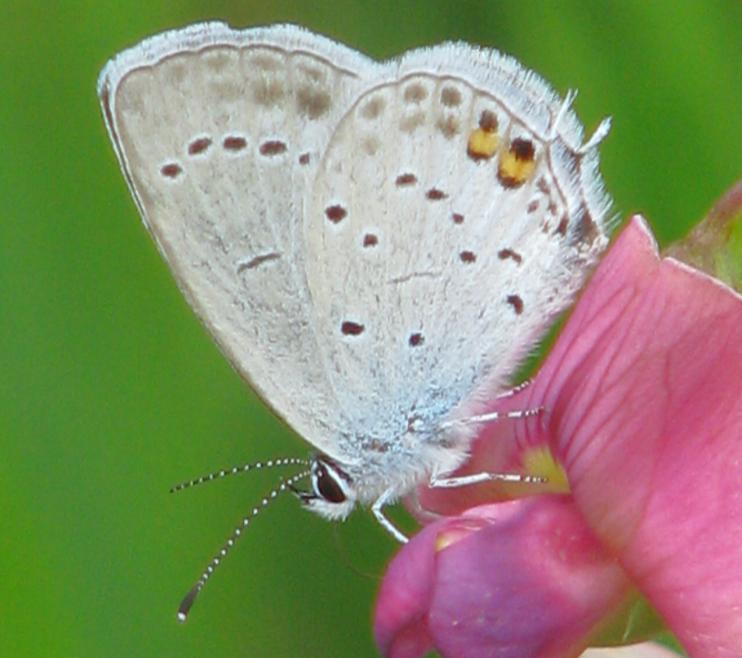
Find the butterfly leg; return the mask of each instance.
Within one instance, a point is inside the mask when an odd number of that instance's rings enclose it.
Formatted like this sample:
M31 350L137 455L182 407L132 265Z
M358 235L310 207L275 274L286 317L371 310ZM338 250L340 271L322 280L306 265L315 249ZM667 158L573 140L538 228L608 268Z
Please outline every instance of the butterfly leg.
M486 423L492 422L503 419L522 419L540 415L545 411L543 407L537 407L532 409L507 411L503 412L490 412L465 418L457 419L446 421L440 424L440 428L443 429L458 425L464 426L473 424Z
M383 513L382 508L389 502L392 495L392 490L390 489L382 494L372 505L372 512L377 520L395 539L404 544L408 542L408 538L398 529L393 524Z
M412 506L413 516L420 520L424 519L428 522L432 522L441 518L445 515L426 508L420 499L420 489L416 487L407 499L408 504Z
M496 399L503 399L508 398L524 390L532 384L533 379L527 379L510 389L498 395L497 395Z
M547 482L547 478L541 476L537 476L525 474L507 473L497 473L481 472L475 474L452 477L432 477L429 483L430 488L454 488L487 482L496 481L515 483L543 483Z

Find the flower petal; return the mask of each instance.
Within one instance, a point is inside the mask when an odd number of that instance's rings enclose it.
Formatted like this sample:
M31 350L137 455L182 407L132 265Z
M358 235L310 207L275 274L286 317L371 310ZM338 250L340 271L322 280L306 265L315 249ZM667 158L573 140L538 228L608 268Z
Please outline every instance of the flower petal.
M550 412L539 428L527 422L515 426L516 432L531 434L520 442L548 440L568 474L575 502L597 536L618 555L628 573L667 621L691 655L704 657L739 656L742 640L742 454L742 297L717 281L671 259L660 259L648 230L639 218L633 220L607 255L532 387L517 402L521 405L543 404Z
M558 658L576 655L601 622L624 601L629 585L617 562L600 548L566 496L544 496L475 508L462 515L431 524L411 540L394 559L380 591L375 627L378 644L387 656L414 658L430 646L418 640L426 637L445 657L478 658L486 656Z
M393 560L387 571L379 593L375 614L374 631L377 644L383 653L390 658L416 658L434 647L427 628L427 615L434 586L435 570L435 544L438 526L429 526L416 535Z
M652 236L638 216L623 231L599 267L533 384L522 392L492 405L495 410L546 408L542 418L491 423L474 446L472 458L462 472L518 470L518 457L534 446L548 445L567 471L576 503L597 536L619 557L626 570L668 622L691 655L707 658L739 656L742 643L742 459L742 297L717 281L674 260L659 258ZM502 493L502 489L490 486L447 491L421 491L420 498L426 509L449 513Z

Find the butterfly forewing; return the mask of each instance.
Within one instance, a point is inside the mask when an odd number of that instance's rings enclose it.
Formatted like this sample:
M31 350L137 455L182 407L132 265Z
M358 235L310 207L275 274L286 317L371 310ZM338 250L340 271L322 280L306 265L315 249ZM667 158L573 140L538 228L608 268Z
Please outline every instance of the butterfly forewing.
M358 76L374 64L328 41L292 28L265 29L246 34L206 25L197 33L158 36L114 61L102 75L100 91L109 128L143 218L188 299L239 373L298 431L321 449L335 426L337 404L327 380L322 354L317 349L316 329L307 290L302 225L305 202L322 153L361 82Z

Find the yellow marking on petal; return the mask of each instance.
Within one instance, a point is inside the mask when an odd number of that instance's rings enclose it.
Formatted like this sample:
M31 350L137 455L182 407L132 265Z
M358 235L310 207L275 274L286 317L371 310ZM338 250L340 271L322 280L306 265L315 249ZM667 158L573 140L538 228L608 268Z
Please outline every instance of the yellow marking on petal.
M548 447L544 446L530 448L524 452L522 459L523 466L526 474L535 476L539 476L547 478L547 482L539 486L544 488L545 492L560 493L570 493L570 488L569 483L566 473L561 465L554 457Z
M440 552L464 539L482 528L482 523L473 523L469 526L462 523L457 523L438 534L435 543L435 551Z
M469 157L475 160L490 159L496 152L499 141L499 137L497 132L488 131L482 128L477 128L470 134L467 146L467 153Z

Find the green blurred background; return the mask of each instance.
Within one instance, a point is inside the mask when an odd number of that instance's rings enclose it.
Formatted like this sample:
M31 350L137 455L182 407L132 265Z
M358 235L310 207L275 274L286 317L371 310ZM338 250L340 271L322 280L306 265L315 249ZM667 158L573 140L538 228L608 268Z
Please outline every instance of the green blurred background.
M622 217L633 211L646 212L662 244L683 235L740 173L741 46L742 2L402 2L298 1L181 2L73 1L53 3L6 0L0 4L3 43L0 52L0 208L0 646L0 657L374 656L369 620L379 575L396 546L363 512L337 530L285 499L255 525L204 592L185 628L173 618L179 599L236 522L277 479L267 472L170 497L169 485L213 468L271 456L305 454L306 446L274 419L229 367L184 302L138 218L103 128L95 94L96 75L108 57L155 32L205 19L223 19L238 27L281 21L298 22L382 59L413 47L457 38L496 47L538 71L562 93L572 86L581 89L575 107L590 131L607 114L614 115L614 129L602 148L604 176Z

